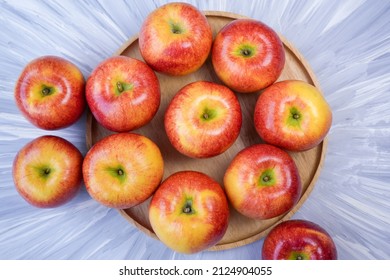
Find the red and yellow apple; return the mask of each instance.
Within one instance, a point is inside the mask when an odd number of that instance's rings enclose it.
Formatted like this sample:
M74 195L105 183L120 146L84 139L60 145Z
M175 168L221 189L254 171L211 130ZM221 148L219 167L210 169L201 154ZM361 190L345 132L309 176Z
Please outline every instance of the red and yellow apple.
M270 219L286 213L293 208L299 200L302 189L300 177L297 167L294 161L288 153L274 146L266 144L256 144L243 149L233 159L227 169L224 176L224 181L225 191L229 200L234 208L240 213L248 217L258 219Z
M146 137L138 134L130 133L120 133L107 136L95 143L85 156L82 168L84 181L87 190L91 197L103 205L112 208L123 209L132 207L144 201L150 197L161 182L163 174L163 159L160 151L158 147L153 141Z
M332 118L332 112L330 107L317 88L303 81L295 80L285 80L272 85L262 92L257 101L254 113L254 121L255 127L259 135L265 142L293 151L302 151L310 149L319 144L326 136L331 126Z
M282 222L274 227L265 238L262 249L262 258L268 260L337 260L337 250L334 241L327 231L317 224L306 220L290 220Z
M181 253L192 254L209 248L221 240L227 229L229 218L229 209L227 200L224 192L220 185L213 179L207 175L203 173L192 171L180 171L166 178L155 193L151 201L149 209L149 219L152 227L157 236L165 245L174 250Z
M20 195L29 203L34 206L42 208L50 208L59 206L71 200L77 193L81 186L82 180L82 167L83 157L79 150L70 142L60 137L47 135L35 139L25 145L17 154L13 163L13 177L15 186Z
M21 73L16 83L14 94L16 105L22 113L31 123L39 128L49 130L55 130L69 126L77 121L81 116L86 106L84 90L85 81L83 75L77 66L69 61L63 58L55 56L43 56L33 60L27 64Z
M105 60L98 65L91 74L86 83L86 96L89 107L96 120L103 126L111 131L120 132L127 132L138 128L145 125L152 120L158 110L160 103L160 86L156 75L152 69L142 61L132 58L124 56L114 56Z
M285 61L285 54L283 44L277 33L271 28L265 24L259 21L251 19L237 19L224 26L217 34L214 41L211 53L212 62L215 72L222 82L235 91L245 93L249 93L261 90L275 82L280 75L284 67Z
M241 108L238 100L234 93L227 87L215 83L204 81L197 81L184 86L172 99L165 113L164 123L167 136L174 147L183 154L195 158L205 158L215 156L224 152L232 145L239 135L242 123L242 119Z
M144 60L156 71L171 75L185 75L193 72L200 68L206 60L210 52L212 43L212 33L211 28L205 16L195 7L186 3L168 3L156 9L146 18L141 27L139 34L139 49Z

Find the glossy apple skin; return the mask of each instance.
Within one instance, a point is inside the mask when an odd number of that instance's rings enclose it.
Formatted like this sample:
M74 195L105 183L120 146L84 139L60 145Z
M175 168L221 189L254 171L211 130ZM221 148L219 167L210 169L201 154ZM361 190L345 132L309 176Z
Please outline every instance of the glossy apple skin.
M266 144L256 144L243 149L233 159L227 169L224 176L224 181L225 191L229 200L234 208L242 214L248 217L258 219L270 219L286 213L294 207L299 200L302 190L300 176L294 161L288 153L276 147ZM264 179L268 175L268 179Z
M158 110L160 103L160 86L156 75L152 69L143 62L136 59L124 56L114 56L105 60L98 65L91 74L87 81L86 88L86 96L89 107L96 120L103 126L109 130L117 132L127 132L138 128L145 125L152 120ZM121 83L122 91L118 88L118 83Z
M204 81L197 81L189 84L183 87L174 97L171 101L165 113L164 123L167 136L174 147L183 154L195 158L206 158L215 156L224 152L232 145L239 135L242 123L242 116L240 104L236 96L229 88L215 83Z
M39 128L47 130L54 130L64 128L76 122L81 116L84 111L86 106L84 89L85 83L83 75L76 65L63 58L55 56L43 56L30 61L22 71L16 83L14 94L15 101L17 106L22 113L31 123Z
M274 227L265 238L262 249L262 259L267 260L302 260L306 259L313 260L337 260L337 250L334 242L328 232L317 224L306 220L289 220L281 223Z
M261 138L266 142L292 151L304 151L312 148L318 145L326 136L331 127L332 119L332 112L330 107L317 88L305 82L297 80L286 80L274 84L267 88L259 97L255 106L254 117L254 122L256 130ZM297 111L299 115L298 121L294 120L293 116Z
M250 93L258 91L265 88L275 82L280 75L284 67L285 61L285 53L283 44L276 32L262 22L250 19L239 19L231 22L221 29L216 36L213 44L211 57L214 69L218 77L230 88L235 91L243 93ZM249 50L250 54L245 55L244 52Z
M180 171L169 176L159 187L153 197L149 209L149 219L153 229L157 236L165 245L178 252L189 254L196 253L211 247L221 240L227 229L229 218L229 209L227 200L223 190L219 184L206 174L194 171ZM186 204L190 202L191 212L185 213Z
M193 72L200 68L206 60L210 52L212 43L212 33L211 28L205 16L195 7L186 3L169 3L158 8L148 15L141 27L139 35L139 46L141 54L145 61L149 65L156 71L170 75L185 75ZM178 26L181 34L175 33L174 26Z
M70 142L60 137L46 135L48 136L42 136L33 140L24 146L17 154L13 163L13 178L16 189L25 200L32 205L41 208L50 208L57 207L71 200L77 193L81 186L82 180L82 167L83 157L79 150Z
M103 205L112 208L123 209L135 206L149 198L158 186L162 180L164 164L161 153L157 145L151 140L144 136L132 133L119 133L107 136L96 143L88 152L85 157L82 168L84 181L87 190L91 197Z

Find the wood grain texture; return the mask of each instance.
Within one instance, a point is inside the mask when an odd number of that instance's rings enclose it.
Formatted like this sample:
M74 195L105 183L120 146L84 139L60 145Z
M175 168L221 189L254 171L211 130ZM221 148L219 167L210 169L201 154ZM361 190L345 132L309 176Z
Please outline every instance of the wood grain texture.
M237 140L227 151L220 155L209 159L193 159L185 156L176 151L170 143L165 133L163 120L166 109L171 99L179 89L191 82L201 80L212 81L221 83L214 71L210 59L196 72L186 76L174 77L157 73L161 88L161 105L154 119L147 125L132 132L147 136L159 146L164 159L165 167L163 180L173 173L182 170L192 170L204 172L216 180L223 186L223 177L226 169L233 158L239 151L248 146L262 142L255 129L253 122L254 107L260 92L251 94L237 94L243 112L243 122L240 134ZM327 137L323 142L313 149L303 152L289 152L297 164L301 178L303 187L302 195L296 206L287 214L268 220L259 220L246 218L232 209L228 230L222 240L209 250L222 250L245 245L258 240L263 237L277 224L290 218L299 209L310 194L319 176L326 152ZM308 64L296 48L279 33L284 45L286 54L286 64L282 73L278 80L297 79L305 81L320 89L316 77ZM119 210L120 214L127 220L147 235L157 239L148 220L148 210L150 199L143 203L129 209ZM96 142L104 137L113 133L100 126L89 111L87 115L86 138L88 150ZM205 13L212 28L213 38L221 28L234 19L246 17L230 13L209 11ZM143 60L138 48L138 38L136 35L123 44L114 55L123 55Z

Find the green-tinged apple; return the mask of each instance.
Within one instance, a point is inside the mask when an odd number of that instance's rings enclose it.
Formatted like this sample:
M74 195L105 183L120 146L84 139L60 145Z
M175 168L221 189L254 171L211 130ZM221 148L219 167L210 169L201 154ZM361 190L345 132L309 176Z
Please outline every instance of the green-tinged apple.
M317 88L303 81L295 80L285 80L272 85L262 92L257 101L254 113L254 121L255 127L259 135L265 142L293 151L302 151L310 149L319 144L326 136L331 126L332 120L332 112L330 107Z
M76 122L81 116L85 109L86 105L84 90L85 82L83 75L77 66L69 61L63 58L55 56L43 56L33 60L27 64L21 73L16 83L14 94L16 105L22 113L31 123L39 128L47 130L54 130L64 128Z
M17 154L13 163L13 177L15 186L20 195L29 203L34 206L41 208L51 208L59 206L69 201L76 195L82 184L82 167L83 157L79 150L70 142L60 137L56 136L46 135L35 139L24 146Z
M290 220L282 222L274 227L265 238L262 249L262 258L265 260L337 260L337 250L334 241L327 231L317 224L306 220Z
M213 179L206 174L194 171L181 171L173 174L164 180L153 196L149 208L149 219L152 227L157 236L165 245L174 250L181 253L192 254L209 248L221 240L227 229L229 218L229 209L227 200L224 192L220 185Z
M168 3L158 8L148 15L141 27L139 34L139 49L144 60L155 70L159 72L171 75L185 75L193 72L200 68L206 60L210 52L212 43L212 31L206 17L195 7L186 3Z
M183 154L195 158L206 158L218 155L224 152L232 145L239 135L242 123L242 119L241 108L238 100L234 93L227 87L215 83L204 81L197 81L189 84L183 87L172 99L165 113L164 123L167 136L174 147Z
M87 153L84 159L82 168L84 181L87 190L91 197L101 204L111 208L124 209L132 207L139 204L147 199L151 196L162 180L164 163L161 153L157 145L153 141L146 137L138 134L130 133L117 133L105 137L96 143Z
M105 60L98 65L91 74L87 81L86 88L86 96L89 107L94 117L100 124L111 131L120 132L127 132L136 129L149 123L155 115L160 105L160 86L156 75L152 69L145 63L136 59L124 56L114 56Z
M256 144L243 149L233 159L227 169L224 176L224 185L227 196L233 207L242 214L248 217L258 219L270 219L286 213L293 208L299 200L302 190L301 182L297 167L294 161L288 153L275 146L264 144Z
M212 63L217 76L229 87L235 91L243 93L251 93L261 90L274 83L279 77L285 65L285 53L282 41L274 30L265 24L259 21L251 19L237 19L224 26L218 33L214 41L211 53Z

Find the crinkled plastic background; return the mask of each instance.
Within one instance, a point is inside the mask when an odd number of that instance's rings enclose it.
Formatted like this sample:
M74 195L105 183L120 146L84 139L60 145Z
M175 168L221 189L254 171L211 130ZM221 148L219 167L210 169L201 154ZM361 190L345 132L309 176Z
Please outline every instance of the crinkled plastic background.
M329 133L329 143L324 166L313 192L293 218L308 219L321 225L334 237L340 259L390 259L390 18L390 2L361 0L331 1L199 1L189 1L202 10L229 11L261 20L282 34L298 48L312 67L319 81L322 90L334 113L333 125ZM125 221L116 210L106 208L91 199L84 188L70 203L58 208L43 210L28 205L17 193L14 187L11 168L14 156L23 145L35 138L49 133L33 127L18 111L13 100L13 90L17 77L25 65L36 57L49 54L63 56L78 65L86 78L99 62L110 56L130 37L137 34L144 18L154 9L168 1L8 1L0 0L0 259L260 259L263 239L239 248L215 252L203 252L193 255L178 254L168 249L160 242L150 238ZM74 143L82 152L86 153L85 116L69 128L50 133L63 137Z

